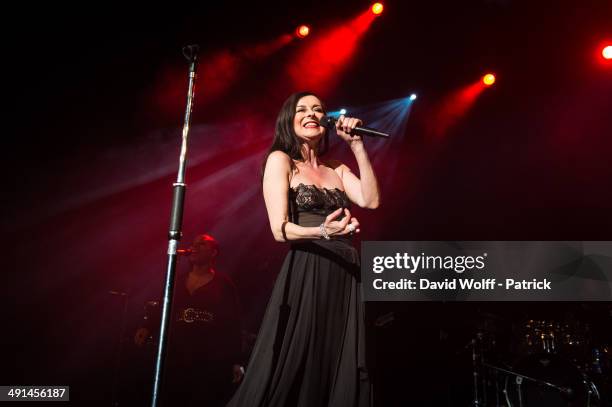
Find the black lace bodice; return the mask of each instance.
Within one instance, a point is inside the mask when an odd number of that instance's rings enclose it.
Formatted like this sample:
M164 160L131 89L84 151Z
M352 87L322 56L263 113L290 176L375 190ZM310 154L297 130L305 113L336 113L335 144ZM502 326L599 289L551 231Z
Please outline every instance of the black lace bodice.
M350 208L350 201L345 192L337 188L332 189L324 188L320 188L313 185L305 185L301 183L290 189L289 195L291 204L296 208L298 212L309 212L326 215L334 211L339 208Z

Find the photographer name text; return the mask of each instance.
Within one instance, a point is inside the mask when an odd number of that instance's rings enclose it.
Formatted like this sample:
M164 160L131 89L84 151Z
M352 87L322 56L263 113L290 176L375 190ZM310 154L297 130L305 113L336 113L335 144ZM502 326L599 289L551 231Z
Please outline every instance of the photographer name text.
M445 279L442 281L438 281L422 278L414 280L403 278L395 281L385 281L382 279L373 279L373 285L374 289L379 290L494 290L498 288L509 290L551 290L551 282L547 279L518 280L512 279L506 279L502 282L498 282L495 278L473 279L468 278L462 279Z

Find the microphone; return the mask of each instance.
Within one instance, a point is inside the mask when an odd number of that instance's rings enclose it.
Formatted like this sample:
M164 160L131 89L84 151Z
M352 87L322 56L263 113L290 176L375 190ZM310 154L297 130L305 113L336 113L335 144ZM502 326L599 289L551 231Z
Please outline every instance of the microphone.
M356 134L362 136L378 137L389 138L390 136L389 134L381 132L377 130L365 127L360 127L358 126L351 130L351 134ZM334 129L337 119L332 117L327 116L323 116L319 122L320 125L329 129Z
M192 252L192 250L190 249L178 249L177 252L178 255L187 255L187 256L191 254Z

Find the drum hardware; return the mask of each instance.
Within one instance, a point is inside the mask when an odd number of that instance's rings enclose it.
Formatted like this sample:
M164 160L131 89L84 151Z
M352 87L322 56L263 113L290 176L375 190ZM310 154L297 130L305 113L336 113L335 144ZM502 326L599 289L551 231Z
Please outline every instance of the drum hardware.
M473 387L474 397L472 405L476 407L481 405L479 395L479 366L476 347L477 341L476 339L472 339L470 343L471 345L472 356L473 378Z
M519 402L518 407L523 407L522 385L524 381L529 381L540 385L549 387L569 396L573 395L573 390L570 388L559 386L549 382L521 374L514 371L496 366L483 362L483 366L498 372L501 372L507 375L514 376L517 387L517 395ZM514 407L511 401L510 401L507 389L504 389L503 392L509 407Z
M556 353L562 351L576 353L582 349L587 343L589 327L575 323L561 322L553 320L536 320L530 319L525 322L522 327L523 332L522 337L522 341L523 351L529 354L544 353Z
M612 366L609 347L608 345L603 345L599 346L596 346L592 348L590 353L590 357L587 363L587 370L596 375L609 375Z
M486 406L488 405L488 396L486 391L487 385L487 378L482 369L484 365L484 353L488 343L486 340L490 339L482 332L478 332L475 337L468 342L463 349L469 348L471 352L472 364L473 388L473 398L471 405L475 407ZM478 390L482 387L482 391Z
M597 384L585 373L598 373L607 360L602 361L601 350L593 348L582 356L581 352L586 350L586 338L568 324L562 324L549 321L532 321L533 337L538 339L531 344L530 352L522 354L515 364L506 365L504 361L495 357L500 351L492 340L493 346L488 346L489 332L478 332L464 348L471 350L473 384L473 399L470 405L476 407L526 407L530 406L545 407L553 406L590 407L600 406L602 401Z
M471 406L478 407L592 407L609 405L608 393L612 394L612 384L610 348L603 343L594 344L594 334L590 324L575 319L570 316L564 320L546 319L528 319L517 325L512 324L513 335L507 335L499 325L492 324L483 327L489 320L482 321L473 333L473 338L463 348L467 357L471 356L471 371L473 388ZM493 327L500 330L494 332Z
M589 379L587 375L581 372L571 363L554 355L553 360L546 361L551 356L544 353L538 361L540 366L546 369L553 369L556 375L571 377L571 384L567 385L556 384L549 379L539 378L534 375L527 375L522 372L518 372L516 368L508 369L488 363L483 361L482 366L495 372L505 375L505 384L502 393L507 407L544 406L567 406L594 407L601 399L597 386ZM546 393L546 389L554 391L546 397L541 394ZM521 367L526 369L534 366L527 364ZM500 407L499 397L496 399L496 407ZM533 355L526 360L533 363ZM496 384L496 393L498 390L499 380Z
M519 407L523 407L522 392L521 387L523 379L524 378L520 376L516 376L517 392L518 397L519 401ZM507 403L510 405L510 401L506 398ZM506 389L504 389L504 392L506 392Z

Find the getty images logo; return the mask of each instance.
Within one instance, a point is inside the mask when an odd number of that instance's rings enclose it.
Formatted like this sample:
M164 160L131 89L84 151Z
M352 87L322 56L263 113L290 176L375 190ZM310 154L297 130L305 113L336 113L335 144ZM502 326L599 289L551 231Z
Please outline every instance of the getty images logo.
M480 256L436 256L421 254L416 256L405 253L397 253L393 256L375 256L373 259L373 265L372 269L374 273L381 273L386 270L404 270L408 271L412 274L420 270L451 270L460 274L466 271L475 270L481 270L485 268L485 260L488 253L484 253Z

